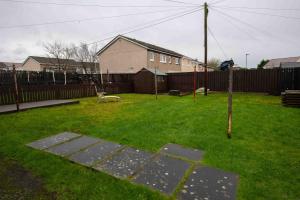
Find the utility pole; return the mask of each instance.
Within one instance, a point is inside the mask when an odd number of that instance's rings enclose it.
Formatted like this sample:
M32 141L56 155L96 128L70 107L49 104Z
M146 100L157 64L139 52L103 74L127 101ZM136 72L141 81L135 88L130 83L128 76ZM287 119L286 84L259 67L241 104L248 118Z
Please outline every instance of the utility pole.
M248 67L248 56L251 54L247 53L246 53L246 70Z
M204 93L206 97L207 95L208 78L207 69L207 24L208 10L208 6L206 1L204 4L204 64L205 70L204 87Z

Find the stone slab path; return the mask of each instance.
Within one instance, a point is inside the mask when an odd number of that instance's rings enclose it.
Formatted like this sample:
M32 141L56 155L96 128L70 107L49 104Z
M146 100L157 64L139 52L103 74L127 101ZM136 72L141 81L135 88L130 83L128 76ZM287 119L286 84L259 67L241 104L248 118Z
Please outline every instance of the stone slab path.
M167 195L171 195L183 200L231 200L235 199L237 186L238 176L232 173L225 172L221 170L201 165L200 162L204 153L200 150L186 148L176 144L165 144L158 153L150 153L97 138L91 137L69 132L65 132L26 144L29 147L51 153L65 158L71 161L109 174L115 177L129 180L137 184L141 184L152 189L157 190Z
M20 103L19 107L20 111L36 108L49 107L62 105L73 104L77 104L80 102L76 100L48 100L46 101L31 102L25 103ZM1 105L0 108L0 114L10 113L15 112L17 112L16 106L15 104L11 104L9 105Z

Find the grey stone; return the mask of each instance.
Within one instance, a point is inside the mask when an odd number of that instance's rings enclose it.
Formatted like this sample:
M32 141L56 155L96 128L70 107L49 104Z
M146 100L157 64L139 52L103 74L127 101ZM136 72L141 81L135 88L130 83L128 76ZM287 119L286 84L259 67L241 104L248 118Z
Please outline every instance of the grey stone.
M99 139L86 136L81 136L83 137L77 138L75 139L65 143L47 149L45 150L54 154L62 156L66 156L76 152L89 146L96 143L102 141Z
M42 150L50 147L67 141L80 136L80 134L73 133L69 132L65 132L49 137L27 144L27 146L29 146L33 148Z
M183 177L187 169L189 168L190 164L185 161L167 156L163 155L159 155L156 159L152 161L147 163L142 171L140 171L134 179L134 182L142 184L165 193L170 195L175 189L178 184Z
M96 167L96 169L98 169L106 172L116 177L126 178L131 176L145 164L150 159L152 155L150 153L135 149L129 147L124 149L120 152L121 153L116 154L111 158L105 161Z
M193 149L185 148L179 145L175 144L167 144L162 148L160 152L164 154L168 154L174 156L181 157L190 160L196 161L200 161L201 160L203 156L203 152L197 149Z
M93 165L94 163L103 159L112 154L117 150L121 148L122 146L118 144L110 142L102 142L89 147L86 149L82 151L80 151L72 155L69 159L73 161L84 165L89 166Z
M179 199L186 200L202 199L205 200L234 200L236 195L236 187L238 178L237 175L219 170L214 168L206 167L201 166L195 169L191 174L181 190L178 195Z

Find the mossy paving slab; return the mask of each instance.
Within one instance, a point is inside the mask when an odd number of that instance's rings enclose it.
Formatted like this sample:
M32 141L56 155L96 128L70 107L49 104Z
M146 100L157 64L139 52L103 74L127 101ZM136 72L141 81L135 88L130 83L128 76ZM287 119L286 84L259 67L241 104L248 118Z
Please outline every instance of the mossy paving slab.
M66 158L77 163L108 173L119 178L128 178L136 183L141 184L164 193L168 195L172 195L176 188L178 199L185 200L207 200L211 199L224 200L234 200L236 195L237 179L237 175L208 167L198 166L199 162L202 158L203 152L196 149L188 149L176 144L168 144L163 147L160 152L153 154L129 147L125 147L119 144L102 140L100 139L81 135L75 133L66 132L43 139L27 144L27 146L49 152ZM197 166L191 174L187 173L196 165Z
M177 144L167 144L162 148L160 152L163 154L167 154L173 156L180 157L189 160L195 161L199 161L202 159L203 155L203 151L201 151L197 149L192 149L183 147Z
M116 177L125 178L127 178L131 176L138 170L148 161L150 160L153 155L147 152L146 152L139 150L128 147L124 149L119 153L115 154L114 156L100 164L95 167L95 169L99 170L104 171Z
M67 156L72 154L93 144L100 142L101 140L99 139L86 136L83 136L75 139L56 146L51 147L45 150L48 152L50 152L57 155L63 156Z
M178 159L174 158L164 155L160 155L151 162L148 162L140 172L136 176L133 181L137 183L142 184L167 194L172 194L179 183L190 166L188 162Z
M178 199L185 200L234 200L236 195L236 191L237 183L238 178L237 175L209 167L199 166L193 171L187 180L184 184L182 189L180 190L178 195Z
M94 163L102 160L109 156L122 147L120 144L118 144L110 142L102 141L101 139L101 143L98 143L83 150L76 153L69 157L69 159L75 162L79 163L83 165L90 166L94 164Z
M65 132L52 136L27 144L27 146L29 146L33 148L42 150L58 144L65 142L70 140L81 136L82 135L70 132Z

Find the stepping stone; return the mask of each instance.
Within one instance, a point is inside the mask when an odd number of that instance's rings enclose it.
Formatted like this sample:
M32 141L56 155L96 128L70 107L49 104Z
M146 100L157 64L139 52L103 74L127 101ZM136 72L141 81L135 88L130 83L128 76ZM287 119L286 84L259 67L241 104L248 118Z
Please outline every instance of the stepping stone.
M72 155L69 159L73 161L84 165L89 166L93 165L94 163L103 159L112 154L123 146L120 145L115 143L109 142L104 142L103 140L103 142L93 145L82 151L80 151Z
M96 169L104 171L116 177L122 178L126 178L133 175L142 166L151 158L152 154L142 151L128 147L128 148L123 149L120 153L116 154L110 159L109 159L95 167Z
M75 139L59 145L55 146L52 147L46 150L47 151L54 154L62 156L66 156L74 153L91 145L101 141L100 139L90 137L86 136L82 136L82 137Z
M194 170L182 188L179 193L179 199L186 200L202 199L205 200L216 200L214 199L223 200L234 200L236 195L237 175L219 170L214 168L206 167L201 166Z
M185 148L179 145L175 144L167 144L162 148L160 152L164 154L167 154L172 156L181 157L185 159L191 160L194 161L199 161L201 160L203 156L203 152L197 149L193 149Z
M74 133L68 132L64 132L50 137L49 137L27 144L27 146L29 146L33 148L43 150L50 147L67 141L80 136L82 135Z
M174 158L164 155L159 155L159 157L152 161L147 163L142 171L140 171L134 179L134 182L139 183L168 194L171 194L175 189L178 184L183 177L186 171L190 165L188 162L178 159Z

